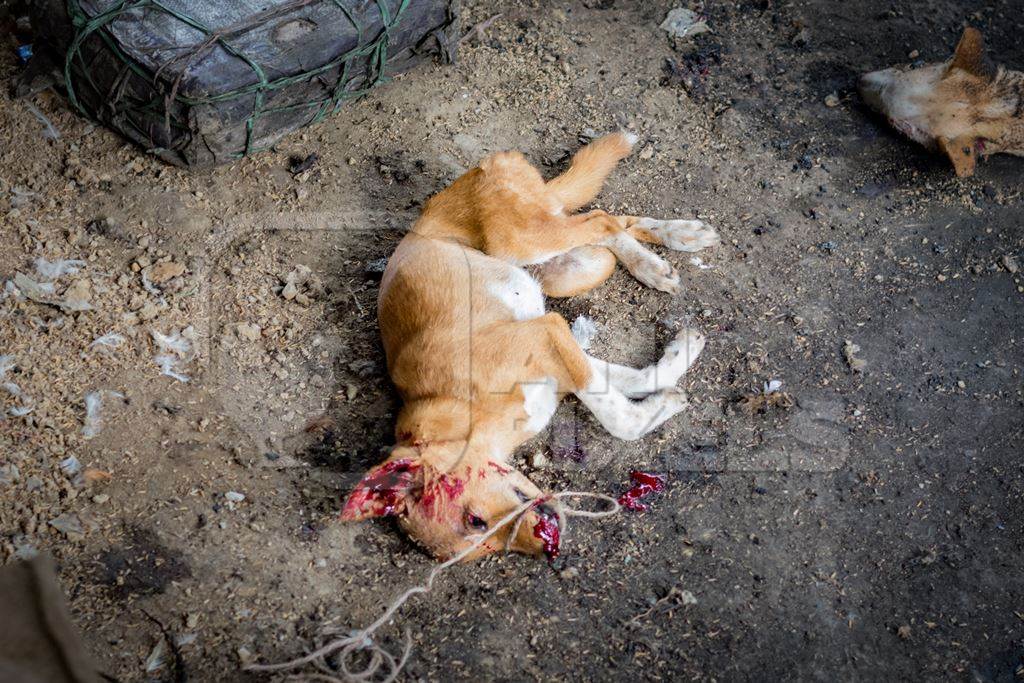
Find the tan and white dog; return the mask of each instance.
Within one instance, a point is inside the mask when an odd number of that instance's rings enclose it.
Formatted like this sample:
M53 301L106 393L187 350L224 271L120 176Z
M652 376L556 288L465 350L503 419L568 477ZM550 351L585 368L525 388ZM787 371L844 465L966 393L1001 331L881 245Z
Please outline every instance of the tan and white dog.
M1024 73L994 66L986 56L981 32L968 27L963 34L950 61L918 67L896 67L868 73L861 77L859 87L862 96L868 105L887 117L895 128L918 143L946 154L951 160L959 177L973 175L978 158L998 152L1024 156Z
M397 444L385 462L371 469L348 497L341 516L346 520L395 515L404 531L440 559L467 549L472 540L526 501L537 500L513 539L509 522L469 556L475 557L506 548L531 554L558 552L544 532L557 517L541 489L507 463L517 447L546 427L563 395L573 393L611 434L626 441L642 437L687 407L686 395L676 385L704 347L704 338L694 330L684 329L667 346L660 361L641 370L613 364L586 354L562 316L545 312L545 296L571 296L595 288L610 276L618 259L642 283L666 292L678 292L679 278L672 266L640 243L645 242L693 252L718 243L717 232L699 220L664 220L610 215L602 211L573 214L596 196L609 172L631 151L635 137L615 132L580 149L566 172L548 182L517 152L498 153L487 158L426 203L421 216L390 258L381 282L378 313L389 373L404 402L396 424Z

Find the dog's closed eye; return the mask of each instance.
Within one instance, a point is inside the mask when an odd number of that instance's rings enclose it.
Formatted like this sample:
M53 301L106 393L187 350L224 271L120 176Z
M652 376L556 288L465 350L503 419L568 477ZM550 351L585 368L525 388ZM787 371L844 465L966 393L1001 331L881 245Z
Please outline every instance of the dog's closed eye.
M525 494L522 490L515 486L514 492L521 503L530 500L530 497Z

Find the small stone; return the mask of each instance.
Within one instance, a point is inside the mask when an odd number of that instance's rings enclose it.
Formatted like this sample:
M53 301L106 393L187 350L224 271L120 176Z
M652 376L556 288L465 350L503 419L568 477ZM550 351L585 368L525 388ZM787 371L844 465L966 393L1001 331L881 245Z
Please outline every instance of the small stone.
M142 321L148 321L153 319L161 313L163 309L160 305L152 302L147 302L137 313L138 319Z
M579 572L578 568L574 567L569 567L560 571L560 576L562 579L571 580L576 578L579 576Z
M174 278L182 275L185 271L185 265L172 261L158 263L153 266L148 274L149 280L156 284L160 284Z
M542 451L539 450L532 453L527 456L528 464L532 469L541 469L548 465L549 461Z
M911 637L912 633L911 627L908 625L901 625L897 630L897 634L900 639L907 640Z
M654 149L652 145L648 145L643 148L639 154L639 158L642 160L650 160L654 155Z
M1008 272L1012 274L1016 274L1019 270L1019 265L1014 257L1010 255L1004 255L1001 259L1001 264Z
M834 108L840 105L840 98L836 92L833 92L825 97L824 102L826 106L830 108Z
M346 387L346 397L348 401L353 401L357 396L359 391L358 386L352 383L348 383Z
M234 491L229 491L224 494L226 500L230 502L236 503L244 501L246 497L244 494Z
M252 342L260 340L261 330L260 326L254 323L247 323L243 322L236 324L235 329L237 336L241 339Z
M92 501L96 504L100 505L104 504L108 502L110 498L108 494L104 494L100 493L102 494L97 494L92 497Z
M64 299L66 303L77 305L88 305L91 300L92 294L92 289L91 282L87 279L82 278L72 283L64 293Z
M855 372L863 373L867 365L866 361L855 355L860 352L861 348L856 344L849 340L844 343L843 354L851 370Z
M947 280L947 276L943 274L939 274L936 278L938 282L944 282Z
M920 55L920 51L916 49L914 49L908 54L908 58L912 60L913 60L917 59Z
M63 534L70 540L79 540L84 537L84 530L78 516L72 513L65 513L49 521L49 525Z

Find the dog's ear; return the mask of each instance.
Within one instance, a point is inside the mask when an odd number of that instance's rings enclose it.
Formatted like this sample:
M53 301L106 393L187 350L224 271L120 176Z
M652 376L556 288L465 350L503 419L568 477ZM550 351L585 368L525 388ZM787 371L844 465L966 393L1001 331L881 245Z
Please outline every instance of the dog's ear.
M949 74L958 69L988 82L994 79L997 71L994 65L988 58L985 52L984 41L982 34L977 28L967 27L962 34L949 67Z
M342 521L357 521L373 517L401 515L405 513L410 494L423 487L422 465L414 449L396 449L387 461L370 469L349 495L344 504L341 516Z
M974 138L970 136L962 136L955 139L939 137L938 142L939 148L951 159L958 177L967 177L973 175L977 161L977 151Z

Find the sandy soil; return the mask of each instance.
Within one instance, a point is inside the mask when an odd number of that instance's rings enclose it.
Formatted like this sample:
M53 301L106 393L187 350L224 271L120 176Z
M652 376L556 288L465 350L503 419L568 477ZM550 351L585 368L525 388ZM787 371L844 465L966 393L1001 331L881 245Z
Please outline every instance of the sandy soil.
M82 259L80 271L59 277L47 304L8 296L0 300L0 354L12 356L0 409L27 414L0 419L0 561L45 550L56 556L76 621L103 670L118 680L241 680L239 661L257 655L274 661L300 654L323 624L356 627L372 621L390 598L425 575L433 563L386 521L345 526L336 521L342 494L390 443L396 398L385 376L374 316L379 268L425 200L490 151L516 148L553 174L589 134L625 126L642 138L596 205L624 213L701 218L718 227L725 241L695 265L686 254L666 254L683 271L684 293L675 298L644 288L622 271L589 295L551 305L570 318L587 313L600 325L594 353L619 362L647 364L678 324L704 329L709 346L685 382L694 406L651 438L628 444L612 440L573 400L563 403L550 429L521 452L520 463L543 486L620 493L632 468L664 472L670 485L648 512L577 524L555 563L507 556L455 569L382 636L393 647L407 626L414 642L409 679L927 679L1018 680L1024 671L1024 396L1024 276L1022 159L992 158L971 179L958 181L946 163L899 137L861 106L853 88L857 73L909 59L945 59L965 21L981 26L999 60L1024 69L1020 0L831 1L705 3L712 33L676 44L658 27L671 2L471 0L463 12L465 27L502 13L484 35L465 41L456 66L423 65L268 153L208 172L169 168L74 115L52 91L32 99L62 134L49 142L24 102L0 98L1 283L21 274L40 282L34 260ZM175 636L182 657L145 670L162 637L150 614ZM790 399L751 413L742 402L776 379ZM100 397L100 425L86 420L88 394ZM315 151L320 161L299 175L289 168ZM846 342L860 347L861 372L850 368ZM18 70L5 49L0 71L8 79ZM159 334L185 341L161 351Z

